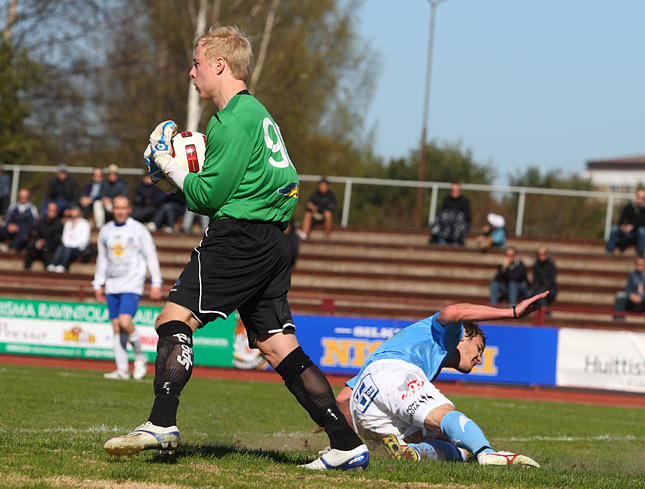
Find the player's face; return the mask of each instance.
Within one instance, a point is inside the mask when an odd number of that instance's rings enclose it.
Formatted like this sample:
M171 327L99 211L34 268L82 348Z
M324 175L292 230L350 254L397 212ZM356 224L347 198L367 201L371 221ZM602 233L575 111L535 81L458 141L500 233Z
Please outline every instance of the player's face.
M476 337L467 338L463 337L458 346L458 349L460 354L459 365L456 370L465 373L470 373L474 367L482 363L482 357L484 350L484 342L482 336L474 336Z
M193 66L189 74L193 80L193 84L202 99L215 100L215 85L216 75L215 70L207 60L204 46L200 44L196 47L193 59Z
M122 224L126 221L129 216L131 212L131 208L127 199L118 198L113 200L113 209L114 221L118 224Z

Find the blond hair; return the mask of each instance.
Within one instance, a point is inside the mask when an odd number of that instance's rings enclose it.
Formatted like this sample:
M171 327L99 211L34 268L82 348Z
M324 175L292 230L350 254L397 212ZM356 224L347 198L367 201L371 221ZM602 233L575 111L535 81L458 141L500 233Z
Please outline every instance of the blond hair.
M209 63L213 62L219 57L224 58L228 65L234 78L246 82L250 77L253 64L253 56L250 42L247 36L234 26L227 26L217 27L211 26L206 34L196 39L194 46L196 48L201 44L204 48L206 57Z

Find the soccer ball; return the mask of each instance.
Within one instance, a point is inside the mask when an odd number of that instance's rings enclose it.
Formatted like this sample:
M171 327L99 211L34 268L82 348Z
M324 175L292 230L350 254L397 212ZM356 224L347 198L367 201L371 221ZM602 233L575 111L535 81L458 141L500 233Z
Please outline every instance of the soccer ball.
M174 159L174 163L188 171L194 173L200 173L202 169L205 160L206 140L206 135L197 132L185 131L175 135L172 139L172 155Z

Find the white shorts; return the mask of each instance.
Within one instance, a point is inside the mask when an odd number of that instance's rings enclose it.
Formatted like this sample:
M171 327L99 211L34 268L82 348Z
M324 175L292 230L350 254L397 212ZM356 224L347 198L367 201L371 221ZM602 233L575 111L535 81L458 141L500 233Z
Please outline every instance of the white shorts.
M445 404L453 404L428 379L422 369L415 365L401 360L386 359L374 362L365 369L357 381L350 399L350 410L354 424L360 436L367 437L374 434L384 435L395 434L403 438L421 429L425 433L424 422L428 414L434 409Z

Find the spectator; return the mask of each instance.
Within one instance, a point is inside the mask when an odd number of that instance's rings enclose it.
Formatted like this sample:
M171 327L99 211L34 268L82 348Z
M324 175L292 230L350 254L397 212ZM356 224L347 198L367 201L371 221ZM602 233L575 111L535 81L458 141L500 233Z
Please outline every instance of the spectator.
M645 250L645 189L639 189L635 195L635 201L626 205L623 209L618 224L611 229L610 236L606 244L606 251L608 255L612 255L617 245L622 253L630 244L635 243L638 256L642 257Z
M153 232L162 229L167 233L173 233L175 229L175 225L178 220L184 213L186 208L186 204L178 199L174 194L166 194L162 203L155 215L152 223L149 223L148 228Z
M89 222L81 216L81 209L75 206L69 209L69 219L64 224L61 243L56 250L51 264L46 267L47 271L53 271L57 273L63 273L69 270L70 263L82 254L84 249L89 246L91 230L91 226Z
M553 302L556 297L558 291L558 287L556 282L557 268L555 264L549 256L546 246L540 246L537 250L536 259L533 265L533 289L530 295L536 295L549 290L547 297L540 299L538 304L543 307L549 307Z
M0 216L4 216L8 208L10 203L11 185L11 180L8 174L4 173L4 166L2 162L0 162Z
M27 246L24 263L25 269L29 270L33 262L37 259L42 259L45 268L51 264L53 252L60 245L63 229L63 225L58 213L58 208L55 202L50 202L47 207L45 216L38 220L35 226L33 235Z
M192 233L194 225L195 219L198 217L202 233L208 228L209 222L209 216L205 215L198 214L186 209L183 216L182 223L182 232L188 234Z
M102 168L93 168L92 181L85 186L79 200L80 205L83 217L88 220L91 212L93 219L94 227L99 228L105 223L105 213L102 201L104 185L103 172Z
M503 216L493 213L488 213L487 218L488 224L482 228L482 234L476 238L479 249L483 252L485 252L492 247L497 247L502 248L506 245L507 232L505 228L505 220Z
M303 221L302 228L298 230L298 236L302 239L308 239L310 233L314 222L318 223L322 222L324 226L324 239L329 239L332 228L333 213L336 205L336 198L334 194L330 189L328 181L324 177L318 182L317 189L310 197L307 206Z
M452 183L450 193L444 200L436 218L430 230L432 235L430 239L431 243L463 245L468 231L470 227L470 200L461 194L461 187L459 183Z
M517 256L517 251L514 247L509 247L505 250L503 262L498 266L498 270L493 280L490 285L490 291L489 304L496 305L505 297L509 306L516 305L521 297L528 297L530 293L525 265Z
M645 305L645 258L638 257L635 262L635 269L629 274L626 285L625 290L616 293L614 309L614 319L624 320L624 312L643 312Z
M45 198L41 204L41 214L46 214L46 208L48 203L52 201L56 203L59 209L59 215L62 217L70 207L78 204L79 188L77 183L68 173L68 166L65 164L60 164L56 170L55 177L51 182Z
M131 217L136 220L145 224L152 221L166 195L164 191L152 183L150 176L146 172L136 187L133 202L133 209Z
M115 164L110 164L107 169L108 175L103 188L102 202L105 213L105 220L109 221L113 219L113 204L112 202L115 197L119 195L128 196L129 189L127 183L118 175L119 167Z
M17 202L11 204L7 210L3 224L0 228L0 251L5 252L10 251L14 252L21 251L26 245L30 237L35 222L38 217L38 211L36 207L30 200L30 191L24 188L19 190ZM4 243L8 240L8 244Z

